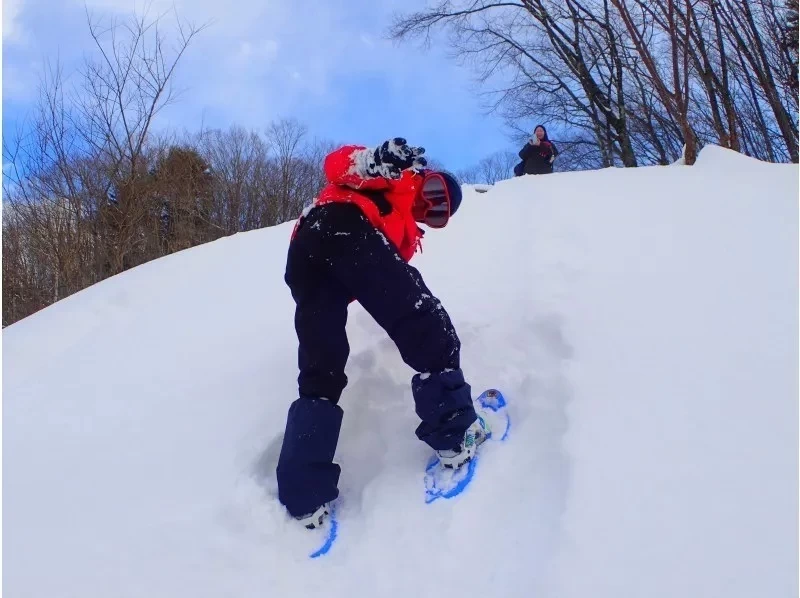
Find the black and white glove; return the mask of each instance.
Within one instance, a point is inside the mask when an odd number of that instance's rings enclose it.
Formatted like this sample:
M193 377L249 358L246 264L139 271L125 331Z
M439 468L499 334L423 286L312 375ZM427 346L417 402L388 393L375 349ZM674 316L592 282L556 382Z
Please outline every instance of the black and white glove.
M366 169L368 176L396 179L400 178L403 170L412 169L421 171L427 164L427 159L421 156L426 150L422 147L410 147L404 138L397 137L383 143L374 150L372 157L368 162Z

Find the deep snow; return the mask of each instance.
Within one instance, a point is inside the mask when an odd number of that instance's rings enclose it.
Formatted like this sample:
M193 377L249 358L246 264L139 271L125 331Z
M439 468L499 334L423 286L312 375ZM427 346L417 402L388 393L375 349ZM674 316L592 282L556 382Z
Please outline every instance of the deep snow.
M307 559L316 538L289 520L276 499L274 472L287 406L295 398L296 356L292 300L282 278L290 224L230 237L149 263L75 295L3 330L4 591L8 597L359 596L725 597L790 596L798 593L798 167L764 164L716 147L706 147L696 165L555 174L500 182L481 195L469 189L450 228L427 233L423 253L413 261L450 313L462 338L464 371L476 391L496 385L506 393L515 429L505 444L485 453L475 482L457 499L425 505L422 479L429 452L416 438L409 371L386 336L357 304L350 309L350 383L342 399L345 417L337 458L342 466L339 539L325 558Z

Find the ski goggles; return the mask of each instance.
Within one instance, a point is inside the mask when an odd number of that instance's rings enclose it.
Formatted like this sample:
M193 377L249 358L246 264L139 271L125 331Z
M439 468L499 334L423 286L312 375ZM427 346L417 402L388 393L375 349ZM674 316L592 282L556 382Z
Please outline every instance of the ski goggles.
M414 219L418 222L422 222L432 228L443 228L448 222L450 215L450 195L444 177L438 173L427 173L424 178L419 195L414 204L412 211Z

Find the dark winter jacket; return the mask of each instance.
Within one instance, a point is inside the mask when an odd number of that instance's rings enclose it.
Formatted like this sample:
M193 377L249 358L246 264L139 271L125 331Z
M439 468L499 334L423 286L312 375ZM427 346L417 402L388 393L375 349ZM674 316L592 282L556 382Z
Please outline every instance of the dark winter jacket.
M553 161L558 152L557 148L549 139L545 128L545 134L538 146L529 142L519 151L519 156L522 160L518 170L519 174L547 174L553 172Z

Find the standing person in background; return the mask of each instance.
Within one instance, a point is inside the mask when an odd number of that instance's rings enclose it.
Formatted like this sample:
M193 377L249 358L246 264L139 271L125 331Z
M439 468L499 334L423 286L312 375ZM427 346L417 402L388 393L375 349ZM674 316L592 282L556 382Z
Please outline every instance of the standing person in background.
M546 129L543 125L537 125L533 134L523 148L519 151L519 157L523 160L515 169L515 175L520 176L523 174L548 174L553 172L553 163L558 152L554 144L549 140Z

